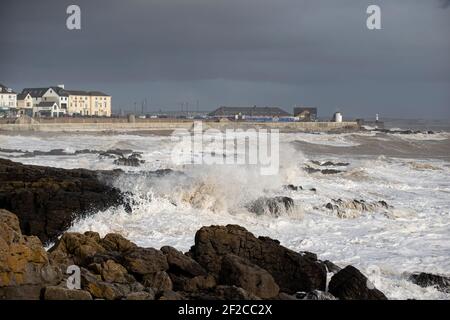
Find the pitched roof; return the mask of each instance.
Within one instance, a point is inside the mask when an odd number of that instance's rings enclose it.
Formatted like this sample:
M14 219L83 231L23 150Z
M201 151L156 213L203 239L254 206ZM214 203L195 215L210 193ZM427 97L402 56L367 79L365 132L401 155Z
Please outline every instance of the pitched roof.
M23 100L30 94L28 93L21 93L17 95L17 100Z
M210 116L234 116L239 114L251 116L264 116L268 117L275 116L290 116L290 114L278 107L227 107L223 106L208 114Z
M50 87L46 87L42 88L25 88L22 90L22 94L28 93L34 98L41 97L46 93L49 88Z
M15 93L12 89L7 87L2 84L0 84L0 90L1 88L0 93L2 93L15 94ZM9 90L11 91L8 91Z
M49 87L54 91L60 96L67 96L69 95L67 91L63 88L56 86L51 86L53 87Z

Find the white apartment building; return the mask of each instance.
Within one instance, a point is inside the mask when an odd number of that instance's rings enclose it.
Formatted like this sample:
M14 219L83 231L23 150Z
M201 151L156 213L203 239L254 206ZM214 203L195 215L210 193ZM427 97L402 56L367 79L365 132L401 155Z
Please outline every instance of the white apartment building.
M17 105L17 95L12 89L0 84L0 109L4 111L8 111L10 109L15 109Z

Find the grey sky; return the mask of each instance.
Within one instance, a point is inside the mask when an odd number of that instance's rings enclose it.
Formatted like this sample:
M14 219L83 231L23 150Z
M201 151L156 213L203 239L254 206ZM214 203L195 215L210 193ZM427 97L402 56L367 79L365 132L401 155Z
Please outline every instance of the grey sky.
M327 116L338 109L350 117L373 116L377 112L390 117L450 118L450 8L447 0L209 0L65 0L45 1L2 0L0 15L2 45L0 49L0 82L19 90L27 86L42 86L61 83L72 89L100 89L113 95L113 109L132 108L134 101L140 103L146 96L150 103L149 109L179 109L182 102L188 102L191 110L199 99L200 109L209 110L221 105L278 105L291 112L294 105L318 106L320 116ZM369 31L366 27L366 9L369 4L381 5L383 30ZM66 7L77 3L82 9L82 31L66 30Z

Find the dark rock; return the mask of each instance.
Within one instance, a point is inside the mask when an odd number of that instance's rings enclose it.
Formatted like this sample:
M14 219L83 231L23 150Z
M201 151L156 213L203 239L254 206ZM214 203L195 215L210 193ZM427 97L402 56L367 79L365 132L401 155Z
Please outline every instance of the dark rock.
M49 251L51 259L61 265L66 266L74 264L81 266L85 266L92 263L100 263L110 258L109 255L104 259L93 260L96 255L106 253L106 250L100 245L99 240L100 240L99 236L94 233L87 233L83 234L77 233L71 233L67 232L61 237Z
M126 295L125 299L128 300L155 300L155 294L153 293L148 292L144 291L141 291L137 292L132 292Z
M428 287L433 286L437 288L439 290L445 292L450 293L450 277L445 277L445 276L427 273L420 273L412 274L409 279L414 283L422 287Z
M123 156L116 159L115 159L113 163L117 165L126 166L131 166L136 167L145 162L144 160L140 160L136 155L133 154L128 157L125 157Z
M217 286L214 292L214 299L223 300L260 300L260 298L248 292L242 288L234 286L230 286L222 285L221 286Z
M101 275L95 275L85 268L81 268L81 285L84 290L89 291L94 298L100 299L113 300L122 299L126 297L129 293L134 292L139 292L144 290L144 286L137 282L129 283L113 283L102 280Z
M173 274L186 276L188 277L203 276L207 275L205 270L198 262L172 247L168 246L165 246L160 249L164 254L166 256L169 267L169 272Z
M336 174L344 172L342 170L332 169L319 169L308 166L306 166L305 168L304 166L304 171L311 174L312 173L316 173L320 172L320 173L328 175L329 174Z
M337 298L345 300L387 300L386 296L372 285L368 279L359 270L352 266L348 266L332 276L329 286L329 292Z
M311 160L311 164L312 163L316 165L323 166L333 166L337 167L342 166L347 166L350 164L348 163L340 162L334 163L331 161L320 162L320 161Z
M287 184L289 185L285 185L284 188L284 189L288 190L295 191L303 190L303 187L301 186L296 186L292 184Z
M330 169L325 169L320 171L322 172L320 173L328 175L332 174L336 174L344 172L342 170Z
M203 276L197 276L192 278L188 278L171 274L170 275L174 285L174 290L178 291L189 292L196 292L208 290L212 289L216 286L216 282L215 278L211 275Z
M216 226L204 227L197 231L195 238L195 244L190 251L194 259L210 272L216 275L220 274L222 263L222 258L228 254L233 254L248 260L252 263L268 271L272 276L282 291L288 293L294 293L298 291L304 291L308 292L316 289L324 291L326 283L326 267L320 262L307 257L281 246L278 241L265 237L261 237L257 238L245 229L236 225L228 225L226 226Z
M282 292L281 291L276 299L279 300L297 300L299 299L295 296L297 295L293 295Z
M249 211L260 215L268 213L275 216L279 216L293 209L294 207L294 202L292 198L283 196L278 196L272 198L262 197L258 199L253 202L247 207Z
M122 236L119 234L110 233L105 236L101 241L101 245L107 250L112 251L124 252L131 249L136 247L136 244L126 239Z
M324 207L336 213L339 217L344 218L353 218L365 212L371 212L382 211L386 212L386 210L393 208L384 201L367 202L361 199L361 200L356 199L352 200L333 199L328 203Z
M164 291L158 298L158 300L184 300L183 294L169 290L168 291Z
M303 256L304 256L314 261L318 260L317 259L317 254L311 252L305 251L300 251L299 253Z
M233 285L240 287L254 295L264 299L269 299L278 295L279 289L272 276L265 270L240 257L229 254L223 257L222 262L221 270L219 278L220 283L226 285Z
M92 296L88 291L82 290L71 290L63 287L53 286L49 286L44 289L44 293L43 296L44 300L92 300Z
M14 212L19 218L22 232L26 235L36 235L45 243L54 240L65 230L69 227L75 218L93 212L106 209L111 206L116 206L123 203L123 196L119 190L109 186L103 181L103 177L114 177L118 172L98 172L82 169L67 170L63 169L29 165L25 165L0 158L0 207Z
M341 268L335 264L328 260L326 260L323 262L326 267L327 267L327 271L334 274L343 269Z
M144 275L143 278L142 282L145 287L150 287L158 292L173 290L173 286L172 281L168 274L164 271L160 271L158 272Z
M143 276L147 274L154 274L160 271L166 271L169 267L166 257L161 251L151 248L143 248L137 247L131 249L124 254L123 264L127 270L131 273L136 275Z
M338 300L333 295L328 292L318 291L320 290L315 290L305 294L301 299L304 300ZM299 298L300 298L298 294L297 296Z

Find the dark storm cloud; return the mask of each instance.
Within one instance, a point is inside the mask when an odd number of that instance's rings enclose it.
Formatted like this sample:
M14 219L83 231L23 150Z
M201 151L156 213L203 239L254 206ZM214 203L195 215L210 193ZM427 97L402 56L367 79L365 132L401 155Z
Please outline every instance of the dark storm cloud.
M181 101L202 101L202 107L210 109L219 104L277 104L290 110L293 104L313 104L329 113L338 107L356 115L372 114L374 109L397 115L403 114L423 116L423 103L430 104L427 113L450 116L450 69L449 11L439 9L449 2L414 0L385 1L325 0L141 0L39 1L7 0L2 2L1 21L3 43L0 64L0 81L18 87L60 83L79 88L94 86L112 93L116 106L128 106L146 96L152 96L152 104L173 107ZM82 11L82 31L70 31L65 28L66 9L69 4L78 4ZM382 30L370 31L365 27L366 9L369 4L379 4L382 9Z

